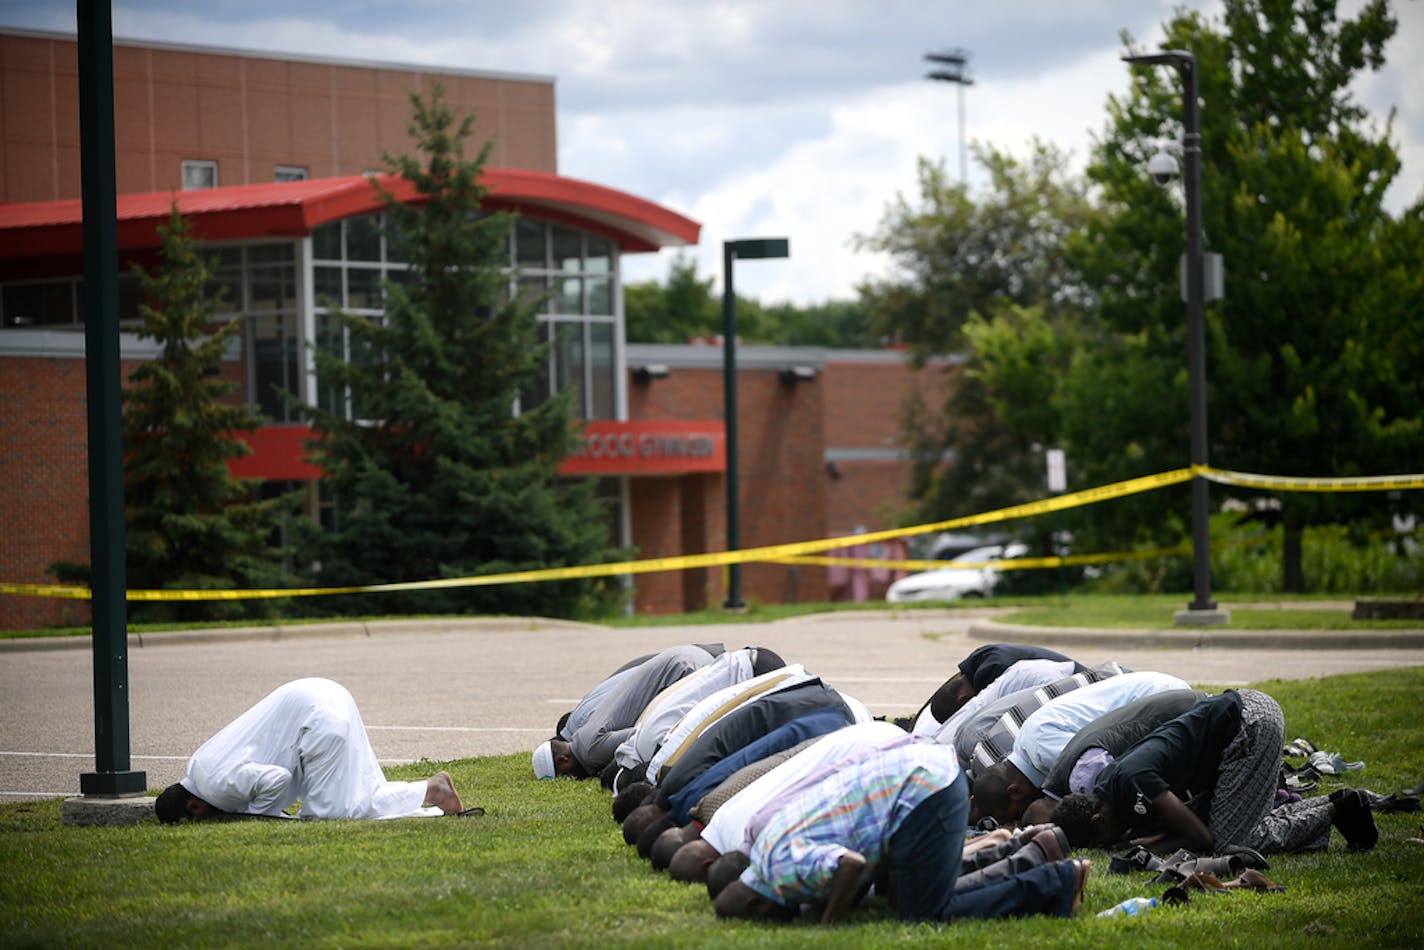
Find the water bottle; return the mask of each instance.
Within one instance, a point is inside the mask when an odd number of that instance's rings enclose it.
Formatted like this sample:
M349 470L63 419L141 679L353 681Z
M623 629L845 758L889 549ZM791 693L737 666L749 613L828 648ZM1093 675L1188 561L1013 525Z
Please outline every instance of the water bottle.
M1125 900L1095 915L1104 918L1133 917L1141 916L1159 905L1158 898L1140 897L1133 897Z

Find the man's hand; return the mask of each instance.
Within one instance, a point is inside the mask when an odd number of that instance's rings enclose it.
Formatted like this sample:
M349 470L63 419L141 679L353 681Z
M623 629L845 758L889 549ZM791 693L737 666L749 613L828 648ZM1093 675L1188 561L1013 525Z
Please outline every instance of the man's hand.
M865 858L857 852L848 851L840 856L836 872L832 877L829 898L822 917L822 923L832 923L841 918L851 907L858 893L860 881L867 864Z

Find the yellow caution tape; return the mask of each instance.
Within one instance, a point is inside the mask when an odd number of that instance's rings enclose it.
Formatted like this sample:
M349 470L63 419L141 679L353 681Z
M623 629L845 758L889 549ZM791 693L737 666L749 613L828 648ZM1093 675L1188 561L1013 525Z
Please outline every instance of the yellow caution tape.
M906 527L853 535L745 549L613 563L552 568L389 584L314 588L176 590L129 590L125 596L132 601L225 601L249 599L274 599L344 594L399 592L629 575L760 562L791 563L831 563L830 557L816 561L806 557L817 552L893 539L1036 516L1123 497L1184 482L1197 475L1230 484L1298 490L1378 490L1424 487L1424 475L1414 475L1343 479L1282 479L1222 471L1198 466L1149 475L988 512ZM86 600L93 597L88 587L0 582L0 594ZM1077 555L1060 561L1065 564L1095 563L1127 557L1151 557L1176 552L1173 548L1156 552L1107 555ZM1059 565L1059 557L989 562L1003 570ZM866 561L881 568L895 563L943 567L946 561Z
M1208 480L1222 484L1280 491L1299 491L1322 492L1402 490L1424 489L1424 474L1416 474L1385 476L1331 477L1291 477L1262 475L1227 471L1203 467L1200 472Z

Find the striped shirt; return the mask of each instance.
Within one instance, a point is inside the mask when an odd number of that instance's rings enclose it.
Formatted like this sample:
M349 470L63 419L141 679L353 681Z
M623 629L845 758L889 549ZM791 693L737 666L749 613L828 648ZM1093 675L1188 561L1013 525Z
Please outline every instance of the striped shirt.
M953 749L927 741L914 741L888 749L874 749L847 760L815 783L804 787L770 815L758 814L757 820L766 819L751 848L749 866L740 880L762 895L789 907L825 897L842 855L854 850L866 860L866 876L874 873L883 860L891 837L913 810L932 795L948 787L960 773Z
M1116 663L1110 662L1099 668L1087 670L1048 684L1004 697L1001 704L1007 707L988 728L978 729L971 724L962 729L955 740L961 764L971 779L1006 758L1011 751L1021 726L1040 707L1056 698L1081 687L1121 674L1124 670ZM1002 708L1000 703L986 709L986 713Z

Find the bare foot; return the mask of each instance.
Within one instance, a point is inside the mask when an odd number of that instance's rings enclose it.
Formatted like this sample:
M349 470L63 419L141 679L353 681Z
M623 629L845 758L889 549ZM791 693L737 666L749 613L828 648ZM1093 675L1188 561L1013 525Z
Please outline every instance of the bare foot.
M440 771L428 779L426 800L427 804L436 805L445 815L459 814L464 808L461 799L455 789L450 775L445 771Z
M1091 865L1091 861L1086 859L1081 859L1073 861L1075 874L1073 901L1070 908L1069 916L1075 915L1080 906Z

